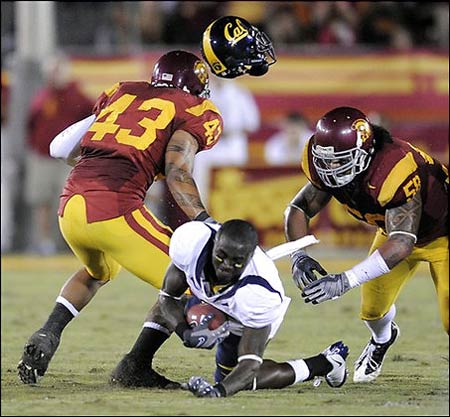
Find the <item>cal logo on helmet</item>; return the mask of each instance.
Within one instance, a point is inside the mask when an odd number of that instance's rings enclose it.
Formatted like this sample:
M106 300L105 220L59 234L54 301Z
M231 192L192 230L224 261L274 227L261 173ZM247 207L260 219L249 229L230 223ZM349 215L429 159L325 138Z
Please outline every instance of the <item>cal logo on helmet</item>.
M231 22L226 24L224 28L224 35L227 40L232 44L230 45L234 45L238 42L244 38L249 34L248 30L244 27L242 22L238 19L235 20L235 24L234 26Z

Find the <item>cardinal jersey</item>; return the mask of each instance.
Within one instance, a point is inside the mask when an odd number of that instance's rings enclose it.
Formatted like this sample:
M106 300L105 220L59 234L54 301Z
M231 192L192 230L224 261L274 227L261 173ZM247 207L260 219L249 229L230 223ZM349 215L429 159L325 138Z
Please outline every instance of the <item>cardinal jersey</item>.
M220 225L203 223L194 221L182 225L175 230L170 243L169 254L173 263L185 273L188 285L193 295L219 309L239 323L246 327L259 328L271 325L271 331L268 338L272 338L280 326L290 302L290 298L285 296L284 289L275 264L258 246L254 255L235 284L216 291L212 289L205 275L205 267L207 260L211 258L212 251L215 234Z
M211 101L189 94L177 88L155 88L147 82L121 82L104 92L98 99L94 108L96 119L81 141L81 158L72 171L62 192L58 214L63 216L65 204L74 194L81 194L86 202L88 223L115 218L130 212L142 205L147 191L157 175L164 175L165 152L168 142L176 130L183 130L191 134L198 141L199 151L211 148L218 140L222 130L222 119L219 111Z
M338 188L330 188L325 186L320 179L313 165L311 152L312 140L306 145L302 162L303 169L307 177L317 188L327 191L346 207L347 211L358 220L380 227L386 233L385 216L386 210L403 205L417 193L421 192L422 204L422 213L416 246L423 246L439 237L447 236L448 198L448 186L449 180L447 168L429 155L405 141L394 139L393 143L387 143L383 145L382 149L376 152L367 170L356 177L349 185Z

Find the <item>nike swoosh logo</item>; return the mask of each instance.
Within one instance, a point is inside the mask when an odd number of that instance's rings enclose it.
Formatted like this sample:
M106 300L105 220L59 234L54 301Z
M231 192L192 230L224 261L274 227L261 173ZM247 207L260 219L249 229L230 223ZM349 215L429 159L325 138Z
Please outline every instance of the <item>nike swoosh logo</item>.
M376 189L376 186L374 186L369 183L368 184L368 188L371 189Z
M334 363L335 361L339 366L343 365L344 362L342 361L340 361L336 359L334 359Z
M200 347L206 342L206 338L204 337L199 337L198 342L196 346L197 348Z

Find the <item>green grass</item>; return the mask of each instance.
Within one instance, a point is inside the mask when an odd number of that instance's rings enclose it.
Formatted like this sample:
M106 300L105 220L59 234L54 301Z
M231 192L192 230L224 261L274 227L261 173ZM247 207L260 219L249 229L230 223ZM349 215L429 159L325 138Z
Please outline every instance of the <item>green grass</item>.
M80 265L70 257L43 259L5 257L2 261L1 414L8 415L271 415L449 415L448 381L448 338L441 326L432 280L424 268L407 284L397 303L397 320L403 334L388 354L381 376L373 384L353 384L352 379L353 364L368 340L369 332L358 317L359 303L358 289L352 291L339 300L316 306L304 305L289 275L289 265L282 260L278 264L285 281L286 293L293 298L285 320L274 340L268 345L265 357L280 361L313 355L340 338L350 347L349 364L350 375L347 383L340 389L331 389L324 383L315 389L310 381L283 389L239 393L227 399L199 399L184 391L128 390L111 387L108 383L109 373L134 342L147 311L156 299L157 291L124 271L117 279L100 290L94 301L66 329L59 348L45 377L38 386L25 386L18 380L16 368L24 342L46 319L62 284ZM170 378L185 382L191 375L202 375L212 380L214 357L212 351L184 349L176 336L170 339L159 352L154 362L156 368ZM355 259L330 259L323 265L334 272L354 264Z

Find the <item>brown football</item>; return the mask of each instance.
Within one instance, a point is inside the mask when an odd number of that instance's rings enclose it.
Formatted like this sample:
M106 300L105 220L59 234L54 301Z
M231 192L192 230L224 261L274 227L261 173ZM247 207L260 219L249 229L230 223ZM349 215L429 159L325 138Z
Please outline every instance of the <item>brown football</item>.
M213 306L209 304L205 303L201 303L193 305L187 312L186 319L187 323L192 327L199 325L205 316L209 314L213 314L214 315L213 319L209 323L208 327L210 330L214 330L221 326L226 320L226 317L224 313Z

